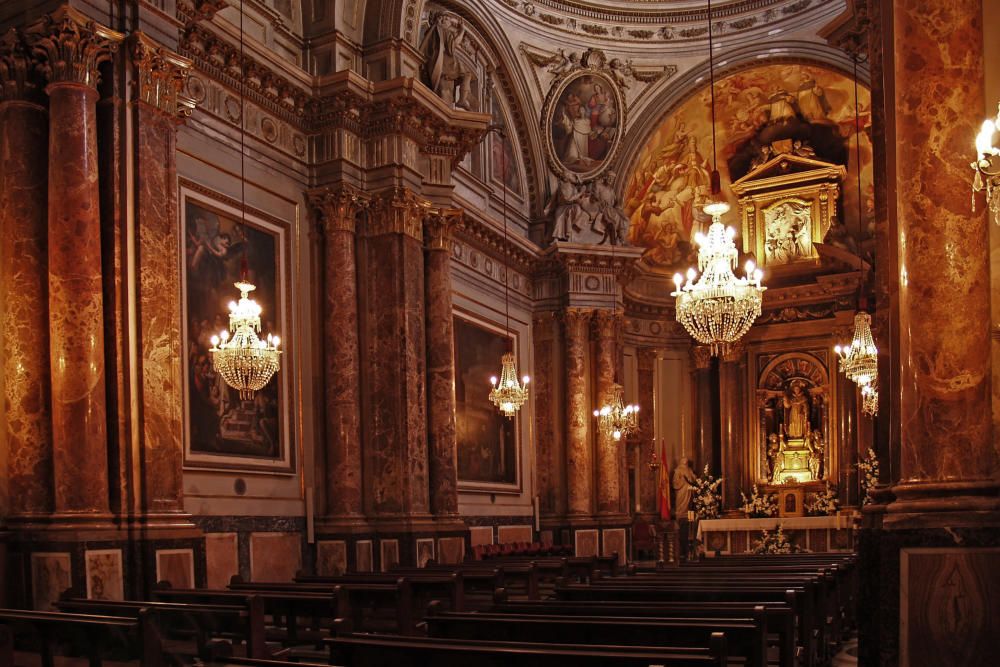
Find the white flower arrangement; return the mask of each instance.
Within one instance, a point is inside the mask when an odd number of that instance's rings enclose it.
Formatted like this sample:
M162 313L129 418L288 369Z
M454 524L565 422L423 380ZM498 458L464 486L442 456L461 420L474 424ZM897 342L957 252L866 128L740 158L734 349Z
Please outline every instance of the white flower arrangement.
M862 504L865 505L873 502L872 493L879 480L879 462L873 449L869 448L864 458L858 462L857 466L861 488L863 493Z
M750 518L759 518L775 516L778 512L778 508L775 494L769 494L759 491L758 486L754 483L751 495L748 497L741 492L741 497L743 501L741 508L744 513Z
M767 529L763 530L761 539L753 544L751 553L760 555L785 554L804 552L809 551L791 543L783 532L783 528L780 522L776 532L770 533Z
M714 519L720 516L722 505L722 496L720 488L723 478L716 480L709 473L709 466L705 465L702 475L695 480L692 507L698 519Z
M806 509L809 515L816 516L827 516L835 514L839 508L838 492L836 488L831 486L830 482L826 480L826 490L816 493L813 503L806 505Z

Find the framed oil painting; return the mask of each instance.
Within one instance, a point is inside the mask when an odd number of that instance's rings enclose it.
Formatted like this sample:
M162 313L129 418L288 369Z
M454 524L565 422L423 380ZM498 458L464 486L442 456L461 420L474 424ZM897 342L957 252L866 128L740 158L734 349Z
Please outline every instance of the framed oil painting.
M293 468L289 406L291 388L288 347L291 332L287 286L289 282L288 223L259 213L247 213L245 226L240 221L239 202L204 190L193 183L181 182L183 222L183 319L185 370L185 467L291 472ZM284 357L281 369L251 400L244 400L213 370L210 338L228 327L228 304L240 297L233 283L239 279L243 257L247 260L249 280L258 287L251 295L262 308L262 332L278 335L283 339Z
M454 320L455 360L457 467L459 486L462 491L515 492L519 491L518 416L505 418L489 400L490 377L498 374L501 356L507 351L511 339L498 330L480 322L456 316Z
M609 77L595 70L586 69L567 76L554 86L547 99L543 117L546 121L545 134L551 166L564 179L578 177L586 180L597 176L610 164L617 148L624 123L624 100L618 88Z

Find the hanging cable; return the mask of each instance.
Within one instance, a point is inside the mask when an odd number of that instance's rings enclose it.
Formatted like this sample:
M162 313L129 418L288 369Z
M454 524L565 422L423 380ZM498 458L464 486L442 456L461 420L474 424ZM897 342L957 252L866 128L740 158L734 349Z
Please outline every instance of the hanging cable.
M721 194L721 177L717 165L717 139L715 105L714 51L713 29L712 22L712 1L708 0L707 6L708 16L708 32L710 64L710 89L711 111L712 146L713 158L711 180L711 194L716 195Z

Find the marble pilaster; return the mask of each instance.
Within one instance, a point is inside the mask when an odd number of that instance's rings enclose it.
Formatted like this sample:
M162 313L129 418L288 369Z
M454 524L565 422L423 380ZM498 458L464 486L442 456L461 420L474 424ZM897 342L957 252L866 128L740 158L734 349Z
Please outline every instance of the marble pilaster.
M365 269L358 274L365 275L365 368L367 395L364 479L366 513L379 517L427 516L429 511L428 465L426 429L426 343L425 338L423 222L429 206L410 190L397 187L377 195L368 210L365 232Z
M538 494L540 498L540 511L544 516L561 515L566 512L564 480L561 431L558 427L559 420L556 410L560 403L555 393L559 385L556 375L558 371L557 361L562 347L559 343L559 325L554 312L547 311L537 314L533 319L532 340L534 348L532 386L535 420Z
M746 343L742 340L726 349L720 359L719 372L719 402L722 467L724 502L724 509L738 509L740 502L740 491L750 487L748 465L746 454L743 416L745 411L743 406L744 388L745 383L743 377L746 361Z
M111 58L123 36L94 22L65 5L26 29L26 34L34 54L42 61L42 70L48 81L50 120L49 147L48 247L50 343L55 492L55 511L61 515L100 515L109 512L100 213L98 182L96 114L98 66Z
M135 171L140 354L141 446L144 454L141 472L141 495L147 520L183 513L183 385L181 319L181 279L176 250L182 245L180 237L176 165L176 128L195 106L181 94L192 63L158 45L140 31L130 37L130 54L138 76L132 108L135 129L136 149Z
M52 481L53 450L51 428L47 280L47 164L48 120L43 98L32 75L33 63L19 35L12 30L0 39L0 161L3 165L0 174L0 329L0 354L4 379L5 440L8 453L10 513L15 516L45 515L53 510Z
M592 515L594 502L593 491L594 463L588 425L592 416L588 410L586 370L589 325L593 311L589 309L569 308L564 312L565 366L567 508L567 514L571 517L588 517Z
M461 212L450 210L432 212L425 220L425 265L427 368L427 420L430 508L434 515L454 516L458 514L456 415L454 330L452 300L451 265L451 230Z
M592 417L596 433L597 511L598 515L616 515L621 513L621 449L625 447L625 441L615 441L610 434L603 434L597 426L596 419ZM594 313L593 322L597 346L595 388L595 406L603 405L607 399L615 382L615 373L619 349L618 342L618 332L622 318L611 311L601 310Z
M712 371L712 356L708 346L693 345L691 349L691 369L694 391L695 420L694 445L694 467L699 473L706 464L717 470L715 446L719 429L715 421L715 406L717 399L717 390Z
M659 471L652 471L647 464L651 461L654 453L661 464L662 453L655 439L654 419L655 415L655 365L658 354L657 348L642 347L637 350L637 399L641 409L638 416L639 432L639 492L640 512L645 513L653 513L657 511Z

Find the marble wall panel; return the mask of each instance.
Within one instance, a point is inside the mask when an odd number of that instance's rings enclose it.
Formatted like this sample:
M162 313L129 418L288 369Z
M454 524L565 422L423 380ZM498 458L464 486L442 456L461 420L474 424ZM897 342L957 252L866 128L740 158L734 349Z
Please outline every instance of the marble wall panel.
M423 539L417 539L415 544L416 550L417 567L422 567L427 566L428 562L435 559L435 542L433 538L427 538Z
M383 572L388 572L394 567L399 564L399 541L396 539L384 539L379 541L380 555L380 570Z
M250 561L251 577L253 581L268 582L291 582L302 567L301 535L297 533L253 533L250 538Z
M225 588L229 583L232 576L239 573L238 534L234 533L205 533L205 540L207 571L207 588Z
M615 528L613 529L604 529L602 532L602 556L609 556L617 552L619 563L624 564L627 559L627 545L626 530L623 528Z
M438 562L442 564L455 564L460 563L464 560L465 550L465 539L462 537L445 537L438 539Z
M345 541L339 540L333 541L321 541L317 542L317 551L316 574L323 576L332 576L344 574L347 570L347 545Z
M493 543L493 526L481 526L479 527L470 527L470 544L473 546L491 544Z
M595 528L585 530L577 530L574 535L575 539L575 556L594 556L598 555L598 532Z
M170 583L172 588L195 588L194 567L194 553L192 549L165 549L156 551L156 582L166 581Z
M356 556L356 571L362 573L373 572L373 544L371 540L360 540L355 544Z
M40 611L54 610L52 603L67 589L72 585L71 577L72 571L70 554L62 552L54 553L38 552L31 555L32 594L33 608Z
M498 537L497 540L499 544L504 544L516 542L533 542L532 531L531 525L519 525L517 526L497 526L497 533Z
M106 550L86 550L85 556L86 593L88 598L107 600L124 600L124 585L122 559L122 551L118 549L108 549Z

